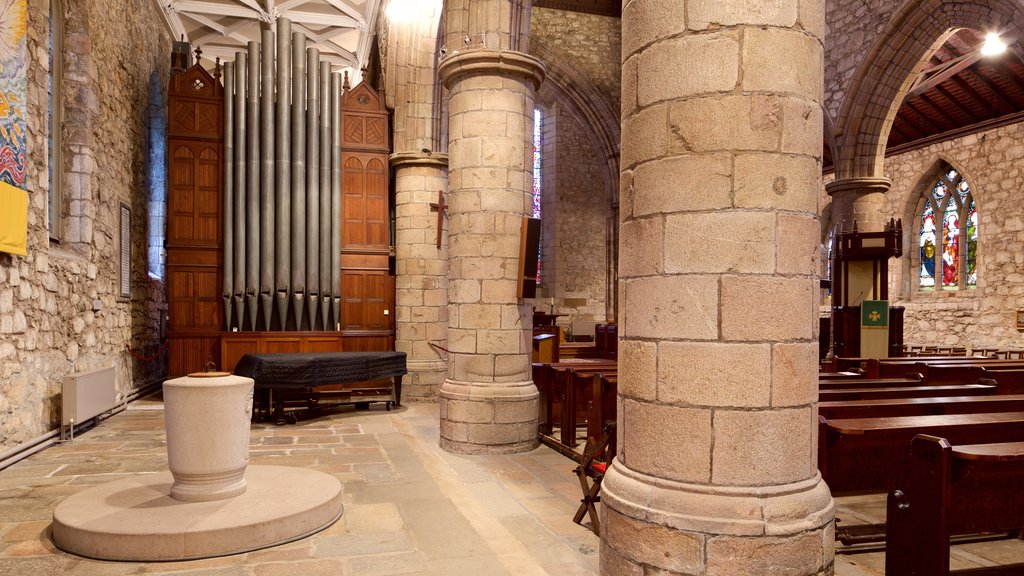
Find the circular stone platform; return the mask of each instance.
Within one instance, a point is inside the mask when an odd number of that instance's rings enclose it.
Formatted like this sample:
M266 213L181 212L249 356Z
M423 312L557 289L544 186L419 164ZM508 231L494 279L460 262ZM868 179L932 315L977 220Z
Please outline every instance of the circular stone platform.
M293 541L322 530L334 523L342 515L342 486L336 478L321 472L292 467L251 465L245 472L248 488L244 494L228 499L200 502L182 502L169 497L173 477L169 471L120 480L87 489L64 500L54 509L52 530L54 543L64 551L94 559L142 561L188 560L241 553Z

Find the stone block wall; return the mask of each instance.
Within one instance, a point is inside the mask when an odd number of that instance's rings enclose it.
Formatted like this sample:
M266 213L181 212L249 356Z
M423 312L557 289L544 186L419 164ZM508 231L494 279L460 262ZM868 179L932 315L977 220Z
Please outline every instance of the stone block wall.
M530 37L539 39L549 46L556 47L577 64L579 68L609 99L615 110L619 109L621 76L621 20L617 18L553 9L533 7L531 14Z
M49 0L28 0L29 76L28 83L28 165L26 187L30 196L28 254L25 258L0 253L0 449L10 448L54 429L59 421L61 379L67 374L103 366L116 366L119 400L145 384L163 378L162 362L142 363L131 358L126 344L149 354L158 350L163 285L147 275L148 198L163 186L160 153L163 123L152 121L164 117L171 38L156 5L148 0L66 0L64 163L64 214L61 243L48 240L48 161L47 148ZM119 206L123 203L132 209L131 250L131 299L118 298Z
M1018 198L1024 185L1024 124L1018 123L943 142L885 159L885 173L894 182L886 197L889 213L903 220L906 243L903 258L890 262L890 294L895 303L906 307L905 338L906 343L937 344L971 347L1024 347L1024 334L1014 327L1015 310L1024 309L1024 207ZM946 161L966 177L979 211L978 288L973 290L924 292L917 290L917 210L922 191L934 185L923 177L940 161Z
M567 325L573 319L605 321L609 271L607 266L608 222L613 199L607 197L607 160L596 144L594 129L572 113L573 104L550 99L555 92L541 90L537 102L544 110L543 195L543 250L541 298L555 298L554 312L567 315L560 323ZM558 57L585 76L614 110L619 110L621 69L621 19L561 10L534 7L531 16L531 36L558 53ZM548 305L540 301L538 308L548 310Z
M826 2L825 63L824 108L826 113L834 119L838 116L839 111L856 70L880 35L894 13L902 3L890 0L832 0Z

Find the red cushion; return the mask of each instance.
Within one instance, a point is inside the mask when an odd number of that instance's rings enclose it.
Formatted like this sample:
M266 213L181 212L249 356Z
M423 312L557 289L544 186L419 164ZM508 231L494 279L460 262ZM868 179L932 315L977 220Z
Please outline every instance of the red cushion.
M593 463L591 466L592 469L601 474L603 474L606 472L608 464L606 463Z

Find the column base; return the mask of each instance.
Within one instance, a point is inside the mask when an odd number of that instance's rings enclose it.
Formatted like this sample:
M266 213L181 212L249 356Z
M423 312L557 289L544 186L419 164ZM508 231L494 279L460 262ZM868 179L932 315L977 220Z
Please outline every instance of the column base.
M436 401L446 376L447 366L446 362L442 360L412 360L407 362L408 373L403 379L403 401Z
M538 431L538 392L533 382L474 383L446 379L440 390L440 447L448 452L464 454L506 454L530 451L539 446Z
M832 575L834 551L834 503L828 488L818 474L808 480L780 486L740 487L687 484L650 477L630 470L617 461L610 468L602 483L601 536L601 575L631 574L639 576L645 573L644 566L656 567L664 574L704 574L708 576L731 576L737 574L785 574L795 576Z

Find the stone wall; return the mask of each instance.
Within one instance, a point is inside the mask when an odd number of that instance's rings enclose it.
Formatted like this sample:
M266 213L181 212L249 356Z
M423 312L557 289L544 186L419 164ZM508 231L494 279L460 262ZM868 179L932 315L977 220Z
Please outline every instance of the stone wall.
M573 116L563 111L554 120L557 124L556 136L552 144L556 155L554 167L554 221L548 247L543 248L544 258L550 260L549 272L554 288L544 293L556 299L556 312L567 315L566 322L576 319L605 321L605 311L607 272L606 252L608 219L611 201L604 196L604 165L585 127Z
M824 107L826 112L832 119L836 118L856 70L880 35L901 2L889 0L832 0L826 2L825 63Z
M607 185L606 154L598 148L595 128L576 116L578 103L557 100L565 96L554 90L540 90L537 103L545 108L543 232L542 298L555 298L554 312L567 315L561 323L567 325L574 319L606 321L607 279L607 221L613 199L607 197L607 190L619 187ZM621 43L621 19L567 11L534 7L531 16L531 39L540 41L565 64L580 72L594 87L575 86L581 93L596 88L596 97L607 101L611 110L619 110L621 69L620 61ZM538 307L547 311L547 305L540 301Z
M617 18L560 10L533 7L531 15L530 37L538 39L547 45L564 52L565 56L575 62L583 73L604 93L615 110L619 110L621 75L620 55L621 51L621 20Z
M116 366L119 399L163 375L162 362L144 363L131 359L126 344L149 354L157 350L163 288L161 280L151 280L147 272L147 199L163 187L161 146L149 146L164 141L163 123L150 121L165 116L167 72L169 68L170 38L160 13L150 0L66 0L66 31L64 157L64 214L61 243L50 242L47 227L48 162L47 147L49 0L28 0L28 26L30 66L27 109L29 154L26 186L30 196L28 257L0 254L0 449L12 447L52 430L59 421L60 383L66 374L103 366ZM132 209L131 248L132 252L131 299L118 298L119 207L123 202Z
M1015 124L940 143L886 159L884 172L894 182L886 197L889 213L902 218L907 242L902 259L890 263L890 293L893 300L906 307L905 343L957 345L955 346L1024 348L1024 334L1015 329L1014 312L1024 308L1024 211L1019 199L1019 192L1024 185L1024 124ZM924 178L940 161L948 162L966 178L979 209L978 287L974 290L922 292L916 289L917 250L917 207L923 190L934 185Z

